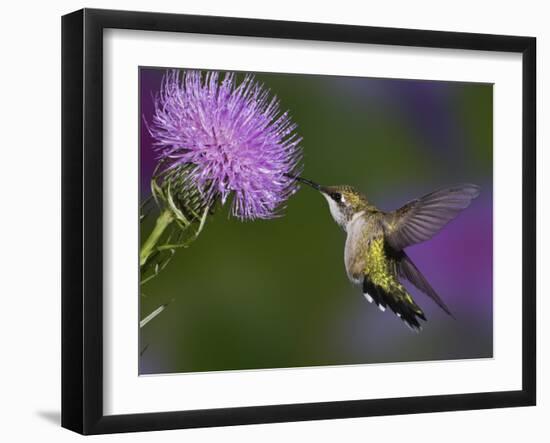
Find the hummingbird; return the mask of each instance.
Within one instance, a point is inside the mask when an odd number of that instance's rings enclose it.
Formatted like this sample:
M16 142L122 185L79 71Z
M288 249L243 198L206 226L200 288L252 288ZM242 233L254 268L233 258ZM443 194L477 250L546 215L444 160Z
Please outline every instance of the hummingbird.
M361 285L364 297L371 303L375 303L382 312L389 308L412 330L418 332L422 329L419 320L426 321L426 316L402 283L407 280L429 297L444 311L452 317L451 311L405 252L407 247L429 240L471 203L480 194L480 188L473 184L461 184L433 192L411 201L394 211L386 212L371 204L365 195L348 185L334 186L322 186L310 180L297 176L291 176L296 180L307 185L320 192L327 201L332 218L347 234L344 251L344 259L347 276L352 283Z

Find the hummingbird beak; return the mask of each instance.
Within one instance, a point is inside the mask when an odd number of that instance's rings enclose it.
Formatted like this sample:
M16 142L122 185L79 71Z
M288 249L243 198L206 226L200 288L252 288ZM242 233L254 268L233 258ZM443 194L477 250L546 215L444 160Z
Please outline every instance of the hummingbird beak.
M297 181L305 184L323 193L322 188L319 184L318 184L314 182L296 175L288 174L285 173L284 175Z

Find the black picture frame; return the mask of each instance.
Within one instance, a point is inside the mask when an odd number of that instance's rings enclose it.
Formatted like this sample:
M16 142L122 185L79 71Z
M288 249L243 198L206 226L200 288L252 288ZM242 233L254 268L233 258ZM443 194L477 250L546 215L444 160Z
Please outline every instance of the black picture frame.
M525 37L356 26L172 14L83 9L64 16L62 20L62 426L83 434L93 434L338 418L536 405L536 117L536 38ZM103 298L103 147L103 30L108 28L310 40L509 52L522 54L523 75L522 120L523 179L522 336L522 389L516 391L476 393L265 406L120 415L103 415Z

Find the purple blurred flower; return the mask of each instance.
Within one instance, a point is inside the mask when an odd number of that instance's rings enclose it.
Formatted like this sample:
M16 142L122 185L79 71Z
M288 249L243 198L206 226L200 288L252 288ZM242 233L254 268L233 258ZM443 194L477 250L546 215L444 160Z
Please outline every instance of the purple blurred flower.
M210 204L219 198L223 205L233 193L232 214L241 219L273 218L281 204L296 191L297 185L294 180L284 174L297 174L301 158L300 137L295 133L296 126L291 120L287 112L281 113L278 99L270 96L269 91L247 74L241 83L237 85L234 73L226 73L222 80L218 72L209 72L204 75L199 71L185 71L181 76L177 70L167 72L163 80L160 93L155 100L155 113L149 129L155 141L154 146L165 169L170 169L185 165L192 165L191 183L198 188L203 198Z

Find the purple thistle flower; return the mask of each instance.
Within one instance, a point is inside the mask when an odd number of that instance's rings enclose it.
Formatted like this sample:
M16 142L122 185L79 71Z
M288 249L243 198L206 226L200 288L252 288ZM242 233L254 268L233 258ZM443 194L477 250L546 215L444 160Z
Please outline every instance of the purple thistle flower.
M220 199L223 205L232 193L232 214L240 219L266 219L275 217L277 209L297 190L296 181L284 174L297 174L301 157L300 138L295 132L296 126L290 118L288 112L281 113L278 99L254 80L253 76L247 75L241 83L237 85L234 73L226 73L222 80L218 72L209 72L203 76L200 71L185 71L181 77L176 69L165 74L159 95L155 98L155 113L149 129L155 141L154 146L165 169L172 169L183 165L192 166L189 181L198 188L202 196L209 205Z

